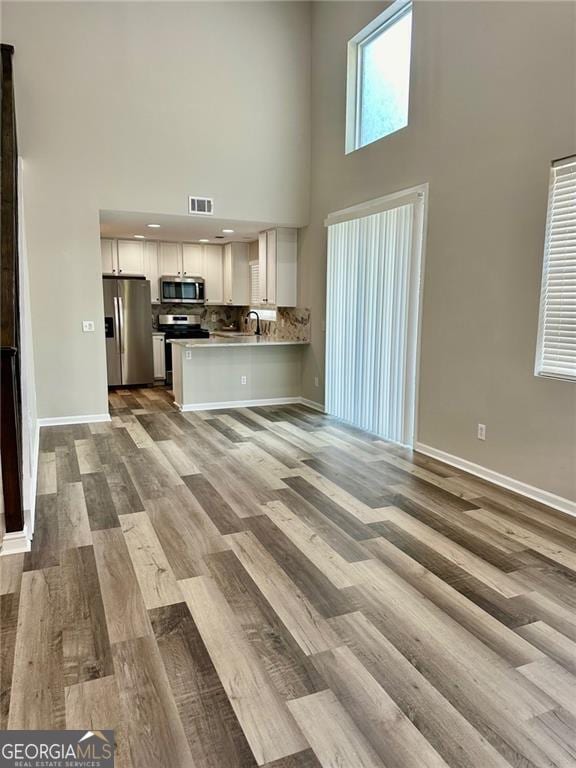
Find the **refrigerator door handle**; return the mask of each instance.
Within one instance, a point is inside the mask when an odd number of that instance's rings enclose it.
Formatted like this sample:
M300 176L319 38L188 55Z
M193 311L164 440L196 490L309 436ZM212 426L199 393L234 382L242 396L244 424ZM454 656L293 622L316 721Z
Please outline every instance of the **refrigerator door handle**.
M120 354L123 355L125 351L124 340L124 313L123 300L120 295L117 299L117 312L118 320L117 320L119 332L120 340Z

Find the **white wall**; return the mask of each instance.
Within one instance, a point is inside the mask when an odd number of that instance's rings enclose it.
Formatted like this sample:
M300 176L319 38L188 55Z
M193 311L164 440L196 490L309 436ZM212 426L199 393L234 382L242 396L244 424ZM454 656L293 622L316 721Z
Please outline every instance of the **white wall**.
M38 467L39 431L37 419L36 380L33 353L33 336L30 289L29 263L27 245L25 215L23 208L24 186L23 162L19 157L18 170L19 264L20 314L20 350L21 384L22 434L22 476L24 519L25 529L30 537L34 528L35 499Z
M99 247L99 208L175 214L186 213L187 194L206 194L215 197L217 217L301 225L308 220L310 103L310 9L308 3L101 3L3 2L3 41L13 43L20 152L25 159L25 195L39 417L52 417L102 413L107 410ZM95 319L96 334L82 334L81 319Z
M325 310L326 237L322 221L330 212L424 182L430 182L429 215L425 279L418 436L421 442L559 495L576 500L576 384L533 377L549 166L551 159L576 151L575 52L575 3L556 2L415 2L412 85L408 128L349 155L344 155L346 59L346 42L385 7L385 3L323 2L313 4L312 179L311 223L302 236L299 304L312 307L312 346L306 357L303 376L303 396L322 402L324 342L321 319ZM476 440L476 423L487 424L487 442Z

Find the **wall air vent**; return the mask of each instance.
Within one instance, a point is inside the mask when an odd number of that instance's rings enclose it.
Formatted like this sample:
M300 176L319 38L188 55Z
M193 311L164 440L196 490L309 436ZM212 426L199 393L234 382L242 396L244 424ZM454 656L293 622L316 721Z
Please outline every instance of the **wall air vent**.
M195 215L213 215L214 209L214 201L212 198L189 196L188 213Z

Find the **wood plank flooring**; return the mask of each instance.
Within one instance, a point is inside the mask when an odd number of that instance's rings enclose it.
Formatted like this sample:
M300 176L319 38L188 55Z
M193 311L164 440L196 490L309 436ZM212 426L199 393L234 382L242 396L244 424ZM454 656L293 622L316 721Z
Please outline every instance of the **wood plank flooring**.
M306 408L292 405L181 414L164 388L116 390L110 393L111 423L42 428L36 530L31 553L0 558L0 728L114 728L120 768L479 768L566 768L576 765L576 520Z

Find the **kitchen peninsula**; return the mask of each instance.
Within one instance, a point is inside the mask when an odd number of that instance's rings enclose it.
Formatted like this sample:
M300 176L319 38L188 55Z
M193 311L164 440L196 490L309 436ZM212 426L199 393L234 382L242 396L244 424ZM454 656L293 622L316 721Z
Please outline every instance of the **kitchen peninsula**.
M176 405L183 411L204 410L249 405L260 405L300 401L301 387L301 365L302 347L310 342L295 340L287 340L251 335L221 336L213 335L206 339L172 340L173 378L173 390Z

